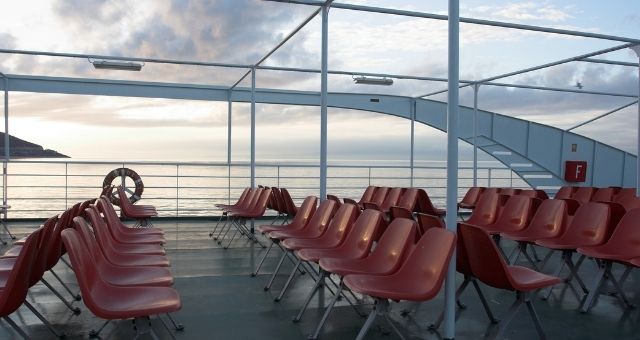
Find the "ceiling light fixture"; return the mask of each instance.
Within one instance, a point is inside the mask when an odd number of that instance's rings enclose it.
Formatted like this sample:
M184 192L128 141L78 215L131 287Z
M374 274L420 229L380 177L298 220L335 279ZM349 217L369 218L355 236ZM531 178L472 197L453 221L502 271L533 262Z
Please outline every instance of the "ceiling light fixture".
M393 84L393 79L385 77L377 77L363 76L359 76L353 75L353 79L356 84L378 85L387 86L389 86Z
M123 61L101 60L92 60L88 60L93 64L94 68L99 69L121 70L128 71L140 71L144 65L144 63L140 63L128 61Z

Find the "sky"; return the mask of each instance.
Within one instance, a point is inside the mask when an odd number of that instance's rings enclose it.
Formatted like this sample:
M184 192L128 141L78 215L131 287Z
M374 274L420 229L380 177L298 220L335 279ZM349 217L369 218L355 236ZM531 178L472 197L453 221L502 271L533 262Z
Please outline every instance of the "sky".
M248 64L255 63L310 14L316 7L248 0L206 1L166 0L111 1L93 0L25 0L5 3L0 14L0 48L178 59ZM10 134L79 159L107 159L209 161L226 160L227 103L214 102L26 93L10 93ZM447 23L440 21L350 11L332 8L329 15L329 69L338 70L447 77ZM461 25L460 75L464 79L480 79L619 45L615 42L465 24ZM597 1L591 0L522 1L486 0L460 0L461 16L640 38L640 3L636 0ZM409 124L406 120L368 112L329 109L329 161L379 159L409 162ZM564 129L630 102L632 99L484 86L480 89L479 108L559 127ZM87 60L0 54L0 72L14 74L180 82L229 86L242 77L243 70L204 67L146 64L141 72L95 70ZM317 159L319 152L319 108L257 104L257 160L290 159ZM630 67L573 62L500 81L571 89L578 81L588 90L638 94L638 70ZM637 106L633 106L573 131L636 154ZM320 68L320 21L318 16L268 59L264 65ZM386 93L413 97L446 88L444 83L397 79L392 87L354 85L350 76L330 75L329 91ZM257 87L318 91L320 82L318 75L263 71L257 73ZM445 159L446 135L420 124L416 128L416 160ZM249 104L235 103L232 139L233 160L243 161L249 158ZM352 0L340 2L443 14L447 12L447 0L422 1ZM637 63L636 55L628 49L598 57ZM472 90L460 90L461 105L473 105ZM469 148L461 143L461 159L470 157ZM446 95L431 96L433 100L446 100ZM239 86L250 86L247 78Z

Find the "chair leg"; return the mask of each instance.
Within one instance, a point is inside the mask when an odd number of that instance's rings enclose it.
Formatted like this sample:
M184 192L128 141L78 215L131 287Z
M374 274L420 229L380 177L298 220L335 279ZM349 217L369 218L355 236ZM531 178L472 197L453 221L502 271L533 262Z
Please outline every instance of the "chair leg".
M580 311L582 313L587 313L592 307L594 302L597 295L599 295L603 285L606 280L606 271L607 273L606 265L599 262L599 269L597 272L592 288L582 303L581 302Z
M578 283L585 294L589 292L584 283L578 274L578 270L584 258L583 256L579 259L578 263L574 264L572 257L573 253L569 251L564 251L564 259L571 273L568 279L570 282L574 278Z
M615 278L611 272L611 266L609 266L607 272L607 277L609 281L611 281L615 288L617 292L616 296L617 296L621 303L628 309L633 309L634 307L630 302L622 289L622 287Z
M8 235L12 240L15 240L16 238L11 232L7 226L5 222L0 222L2 225L4 229Z
M149 317L136 317L133 321L135 331L136 329L136 334L134 339L138 339L142 335L148 334L155 340L159 340L158 336L155 333L151 326L151 323ZM172 333L169 334L175 339Z
M216 232L220 224L220 223L225 216L226 218L226 214L224 213L223 213L218 220L212 229L209 234L210 237L214 237L213 238L215 241L217 238L212 236L216 233Z
M471 281L470 277L466 275L465 274L464 279L464 280L460 285L456 291L456 301L459 301L459 298L466 288ZM442 311L436 321L429 325L429 328L433 330L438 329L441 325L444 319L444 311Z
M27 308L39 319L45 324L52 334L53 333L56 337L61 338L63 338L67 335L63 332L59 333L47 319L40 313L35 309L35 307L25 300L24 303Z
M276 267L267 284L264 288L264 291L268 291L271 287L285 259L288 255L286 250L284 250L282 255Z
M296 323L300 321L302 316L306 310L311 300L315 294L325 283L326 272L322 270L319 277L316 281L312 288L307 295L307 296L304 303L296 317L294 317L292 321Z
M66 265L72 270L73 270L73 268L71 264L62 256L60 258L61 262L62 262Z
M316 328L315 332L307 338L314 340L318 338L319 334L330 314L335 304L341 295L342 293L343 287L341 283L340 286L338 290L326 308L324 313L321 319ZM342 279L341 282L342 284Z
M489 319L491 323L496 324L499 322L499 319L495 318L485 297L477 281L477 279L473 278L472 277L471 281L481 301L486 314Z
M176 340L176 338L172 331L171 331L162 318L158 315L158 318L163 327L171 337L174 340ZM167 315L169 315L168 312Z
M183 331L185 327L184 326L184 325L180 323L176 323L176 322L173 318L170 313L166 313L166 314L168 318L171 322L173 326L176 331Z
M565 265L565 261L561 261L558 265L552 276L559 277L560 274ZM546 290L541 293L541 299L543 300L547 300L550 296L552 292L552 286L548 287ZM550 252L547 256L547 260L550 256L549 256L552 252L551 250ZM545 265L541 266L542 267Z
M8 316L3 316L2 318L19 334L22 338L26 340L30 340L31 339L29 335L28 335Z
M100 333L111 321L112 320L106 320L98 330L91 330L89 333L89 337L92 338L98 338Z
M273 300L276 302L280 302L283 297L297 271L301 263L301 259L298 259L287 280L279 295Z
M43 278L40 281L56 295L72 312L76 315L80 314L81 310L77 307L73 307L70 302L69 302Z
M504 319L500 321L500 326L498 330L491 339L501 339L504 332L519 310L525 302L524 295L522 292L516 292L516 301L512 305L506 315Z
M60 282L63 287L67 290L74 300L79 301L81 300L81 297L79 293L75 293L71 291L71 290L66 284L66 283L61 280L61 279L55 272L52 267L52 269L49 270L56 279Z
M374 308L369 315L367 319L357 335L356 340L360 340L364 339L365 336L371 326L375 320L377 316L377 309L376 311L377 306L374 306Z
M257 276L261 268L272 248L274 243L272 242L261 259L255 270L249 275L252 277L253 277Z
M546 336L544 332L541 324L533 305L528 293L524 293L525 295L525 303L527 307L532 320L533 321L537 331L538 335L541 340L546 340Z

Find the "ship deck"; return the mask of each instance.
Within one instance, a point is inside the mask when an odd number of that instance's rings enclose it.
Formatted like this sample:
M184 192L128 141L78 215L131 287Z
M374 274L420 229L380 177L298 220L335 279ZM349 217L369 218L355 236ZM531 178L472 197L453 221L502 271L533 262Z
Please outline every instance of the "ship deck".
M175 287L180 293L183 306L173 317L185 326L185 331L174 333L178 339L303 339L314 330L331 296L328 292L316 295L301 322L296 324L292 321L313 281L306 275L298 275L292 288L281 302L275 304L274 299L290 270L282 270L271 291L264 291L263 287L276 264L280 251L272 251L260 274L253 278L249 275L265 250L242 240L234 241L229 249L224 249L207 236L215 220L185 220L175 219L155 222L167 232L167 251L172 263L170 268L175 278ZM549 300L535 299L534 304L549 339L638 339L640 332L640 313L636 310L625 310L613 296L602 296L589 314L582 314L577 310L579 303L574 293L563 284L555 287ZM81 315L74 315L46 288L40 283L30 289L27 299L35 305L57 329L64 331L69 339L87 338L90 330L98 327L104 322L92 314L80 300L73 303L82 309ZM441 339L440 333L429 330L428 326L442 310L444 295L442 291L437 298L417 306L405 303L393 304L392 318L408 339ZM491 337L498 327L489 323L474 289L467 289L460 300L468 307L459 314L456 326L456 339L478 339ZM354 339L364 321L347 303L341 300L319 336L325 339ZM10 317L34 339L52 339L51 332L23 305ZM521 310L505 334L508 339L537 339L536 331L526 311ZM497 317L504 316L514 299L514 294L481 285L492 309ZM102 339L128 339L134 336L131 321L111 322L103 332ZM625 284L625 290L636 305L640 303L638 274L634 272ZM78 287L72 271L62 261L54 268L74 290ZM382 327L375 327L367 334L367 339L394 339L396 334L384 334L388 327L382 322L376 322ZM25 235L34 229L35 223L11 222L10 229L18 236ZM587 259L580 271L588 286L597 266ZM15 335L7 324L0 322L0 339L9 339ZM152 319L154 329L163 340L170 338L157 319ZM64 293L61 287L49 273L45 273L45 278ZM372 301L364 299L361 309L369 312ZM400 312L404 309L416 309L407 317L403 317ZM547 264L545 272L556 266L556 262ZM616 275L621 274L621 268L616 268Z

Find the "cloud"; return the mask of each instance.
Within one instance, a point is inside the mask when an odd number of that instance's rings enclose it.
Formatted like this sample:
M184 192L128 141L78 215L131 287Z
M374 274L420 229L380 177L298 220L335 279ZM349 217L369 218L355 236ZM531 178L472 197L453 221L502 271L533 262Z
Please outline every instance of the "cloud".
M567 6L564 8L559 8L552 4L550 4L546 1L536 2L530 2L508 3L505 5L489 5L485 4L478 6L462 6L466 16L479 17L487 17L495 20L516 21L543 21L556 23L565 21L573 17L569 12L575 12L573 6Z

